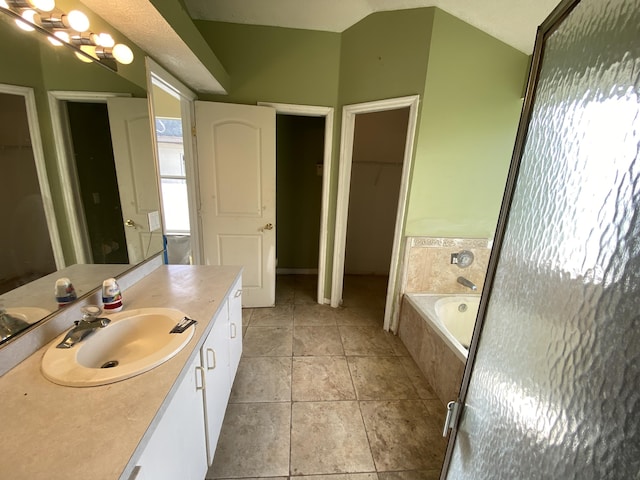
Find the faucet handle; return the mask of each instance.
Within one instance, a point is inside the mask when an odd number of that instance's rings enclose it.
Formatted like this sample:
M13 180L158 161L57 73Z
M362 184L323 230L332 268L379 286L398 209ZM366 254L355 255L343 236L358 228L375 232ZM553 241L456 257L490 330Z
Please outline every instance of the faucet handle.
M82 320L89 321L96 318L101 314L103 310L99 306L95 305L88 305L81 308L81 311L83 315Z

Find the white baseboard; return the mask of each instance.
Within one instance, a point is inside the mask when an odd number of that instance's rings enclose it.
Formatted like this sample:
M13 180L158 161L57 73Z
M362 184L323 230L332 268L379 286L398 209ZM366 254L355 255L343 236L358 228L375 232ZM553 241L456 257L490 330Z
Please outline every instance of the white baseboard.
M276 268L276 274L287 275L318 275L318 269L309 269L287 268Z

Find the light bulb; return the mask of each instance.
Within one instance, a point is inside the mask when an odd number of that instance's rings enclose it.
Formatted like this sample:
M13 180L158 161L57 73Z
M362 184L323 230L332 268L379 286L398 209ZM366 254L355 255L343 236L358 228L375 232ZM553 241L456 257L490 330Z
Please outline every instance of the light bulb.
M22 12L22 17L29 22L35 23L35 18L36 12L33 10L29 9ZM34 31L34 28L28 24L20 20L15 20L18 27L26 31Z
M116 44L113 48L112 53L114 57L119 63L124 64L129 64L133 61L134 57L133 53L129 47L123 44Z
M79 32L85 32L89 27L89 20L85 14L78 10L71 10L67 15L67 19L70 26L73 30Z
M107 33L99 33L98 38L97 45L107 48L112 48L115 44L115 42L111 35Z
M52 11L55 7L55 1L53 0L29 0L29 3L34 7L42 11L47 12Z
M69 43L70 38L67 32L63 31L56 31L53 35L61 40L61 41L55 39L51 37L48 37L48 40L55 46L62 46L62 42Z

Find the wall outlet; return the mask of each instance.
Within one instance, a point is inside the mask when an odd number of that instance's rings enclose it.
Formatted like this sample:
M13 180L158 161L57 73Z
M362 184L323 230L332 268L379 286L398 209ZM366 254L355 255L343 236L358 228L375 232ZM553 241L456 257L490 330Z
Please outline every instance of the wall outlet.
M160 216L159 211L153 211L148 213L149 229L150 233L151 232L161 229Z

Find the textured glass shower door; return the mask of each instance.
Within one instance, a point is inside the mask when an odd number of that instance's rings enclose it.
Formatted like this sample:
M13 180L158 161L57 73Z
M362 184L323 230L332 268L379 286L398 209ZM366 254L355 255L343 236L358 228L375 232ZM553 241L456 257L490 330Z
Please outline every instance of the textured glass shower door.
M534 80L528 96L500 222L480 316L481 327L476 333L461 396L463 406L460 420L450 444L443 479L626 479L640 480L640 0L585 0L563 3L542 26L534 58Z

